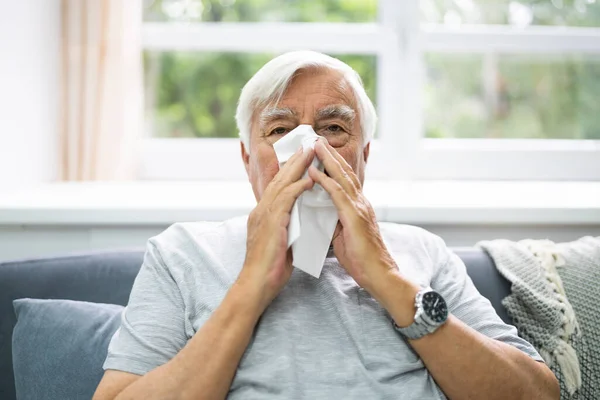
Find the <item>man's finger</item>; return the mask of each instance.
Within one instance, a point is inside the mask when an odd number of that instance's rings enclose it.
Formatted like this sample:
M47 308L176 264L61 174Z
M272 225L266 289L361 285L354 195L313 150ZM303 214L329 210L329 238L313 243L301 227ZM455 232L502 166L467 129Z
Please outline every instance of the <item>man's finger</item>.
M278 196L275 200L274 208L286 213L290 212L295 201L303 192L312 188L315 182L309 176L292 183L279 192Z
M330 196L339 213L340 219L343 219L344 212L352 206L352 202L348 194L340 185L337 181L331 178L321 171L311 165L308 170L309 175L315 183L320 184Z
M278 174L281 173L282 183L286 186L290 183L294 182L302 178L308 167L314 158L314 149L308 149L304 152L303 149L299 149L281 168Z
M315 146L315 153L324 166L329 175L349 194L353 196L356 194L357 188L340 163L333 155L322 141L320 139Z
M341 167L345 170L349 177L353 182L357 189L362 186L356 174L350 165L342 156L337 150L326 141L324 141L325 146L336 160L340 163Z
M306 151L299 149L280 169L268 186L265 194L275 197L284 189L292 183L298 181L303 176L314 157L314 150L310 149Z

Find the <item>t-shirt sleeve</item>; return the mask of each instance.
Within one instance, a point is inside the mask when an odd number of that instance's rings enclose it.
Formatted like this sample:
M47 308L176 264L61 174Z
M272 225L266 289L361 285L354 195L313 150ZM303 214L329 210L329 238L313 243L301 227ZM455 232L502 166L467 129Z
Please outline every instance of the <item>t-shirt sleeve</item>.
M118 370L139 375L143 375L172 359L187 343L184 320L185 312L183 300L178 286L165 264L159 251L151 240L148 244L142 267L135 280L127 307L123 311L120 328L116 331L109 345L107 356L103 366L104 369Z
M466 324L484 335L510 345L522 351L537 361L543 361L542 357L530 343L518 336L517 330L514 326L506 324L497 314L489 300L480 294L467 273L466 268L462 260L448 249L444 249L447 256L430 283L432 288L442 294L448 305L449 312Z

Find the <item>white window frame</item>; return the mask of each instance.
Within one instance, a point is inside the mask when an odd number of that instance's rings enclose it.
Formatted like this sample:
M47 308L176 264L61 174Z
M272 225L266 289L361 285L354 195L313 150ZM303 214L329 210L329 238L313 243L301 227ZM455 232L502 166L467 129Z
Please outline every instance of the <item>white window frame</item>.
M531 54L590 54L600 56L600 28L584 28L536 26L524 28L485 25L450 28L438 25L419 24L418 1L379 0L379 21L375 23L143 23L143 49L158 51L213 51L259 53L269 52L276 53L299 49L310 49L331 54L377 55L378 139L373 142L367 172L369 179L400 180L450 179L455 180L600 180L600 141L584 140L468 139L427 139L422 137L423 115L421 96L423 79L422 58L425 52L443 52ZM239 139L161 139L147 136L144 140L140 178L155 180L246 180L241 161Z

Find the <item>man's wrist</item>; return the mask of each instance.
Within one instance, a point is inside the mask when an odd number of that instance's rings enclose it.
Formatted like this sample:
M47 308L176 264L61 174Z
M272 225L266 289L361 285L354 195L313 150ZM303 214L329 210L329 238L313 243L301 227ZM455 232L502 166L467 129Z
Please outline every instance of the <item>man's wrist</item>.
M415 299L416 295L421 288L404 277L400 273L397 269L393 269L382 274L373 282L376 282L370 292L373 297L386 309L399 327L407 327L413 323L416 311L415 304Z
M238 304L245 310L243 311L247 313L251 316L255 316L257 320L262 314L270 302L268 299L265 299L265 292L263 286L257 281L250 279L238 279L231 287L227 296L231 296L233 301Z

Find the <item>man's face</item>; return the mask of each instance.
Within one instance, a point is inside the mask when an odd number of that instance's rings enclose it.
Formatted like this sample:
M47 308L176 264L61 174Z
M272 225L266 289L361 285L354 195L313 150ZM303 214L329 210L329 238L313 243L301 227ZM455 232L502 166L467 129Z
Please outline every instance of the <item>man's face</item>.
M263 192L279 170L278 161L272 145L278 140L301 124L311 125L317 134L326 138L331 146L337 150L353 169L362 184L364 180L364 171L369 152L369 144L364 148L359 114L354 95L350 87L339 72L331 70L300 70L294 77L278 104L268 106L255 112L252 121L249 153L242 144L242 156L257 202L261 199Z

